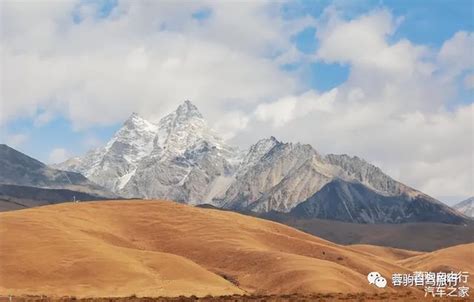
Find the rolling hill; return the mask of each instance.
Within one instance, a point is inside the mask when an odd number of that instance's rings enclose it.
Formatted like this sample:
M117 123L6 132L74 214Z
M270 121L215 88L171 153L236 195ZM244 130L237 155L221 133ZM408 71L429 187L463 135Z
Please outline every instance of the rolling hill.
M395 272L402 273L410 271L411 264L406 266L401 262L424 255L420 253L403 252L377 247L345 247L276 223L231 212L199 208L166 201L134 201L109 201L60 204L16 211L0 213L0 260L0 295L74 295L80 297L89 296L157 296L247 294L328 293L332 292L351 293L361 292L372 293L396 291L390 286L382 290L368 284L366 277L368 272L377 271L386 277ZM456 253L472 249L472 245L454 247L447 252ZM465 266L462 257L454 265L461 269ZM429 258L436 259L439 255L434 253ZM403 258L393 256L402 253ZM415 263L424 263L422 258Z

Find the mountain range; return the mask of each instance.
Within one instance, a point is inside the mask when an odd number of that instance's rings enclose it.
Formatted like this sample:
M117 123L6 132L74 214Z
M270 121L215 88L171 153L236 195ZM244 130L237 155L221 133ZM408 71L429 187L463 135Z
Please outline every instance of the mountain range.
M0 144L0 210L11 210L71 200L75 198L82 200L90 200L107 199L117 197L117 195L102 187L90 181L80 173L63 171L52 168L39 161L28 156L4 144Z
M207 204L220 208L258 213L280 212L307 218L319 218L361 223L391 223L420 222L463 223L466 217L431 197L399 182L384 173L377 167L360 158L337 154L321 155L311 146L307 144L281 142L274 137L259 140L247 150L242 150L229 144L210 128L198 108L189 101L185 101L173 112L165 116L156 124L133 113L105 146L90 151L83 156L75 157L53 167L82 174L90 180L125 198L164 198L194 205Z

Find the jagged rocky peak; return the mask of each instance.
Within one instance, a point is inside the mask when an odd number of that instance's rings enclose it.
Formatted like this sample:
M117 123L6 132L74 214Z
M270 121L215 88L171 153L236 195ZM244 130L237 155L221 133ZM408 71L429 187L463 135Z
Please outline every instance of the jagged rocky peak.
M244 153L229 145L209 126L195 105L187 99L155 125L134 113L125 121L124 125L105 146L90 152L81 158L75 158L65 163L61 168L80 172L94 181L124 197L163 198L195 204L204 202L231 209L242 209L260 212L273 211L289 212L299 204L310 198L335 179L343 179L348 185L326 187L337 189L340 209L347 212L345 204L355 213L364 206L367 213L357 221L400 221L382 217L384 215L412 215L412 211L421 211L425 208L429 209L427 215L442 217L452 215L435 200L390 178L377 167L358 157L330 154L323 157L311 145L279 141L274 136L257 141ZM394 206L401 205L397 209L387 208L385 212L377 210L387 200L395 200ZM372 198L370 202L360 198L362 189L370 191L365 195ZM333 203L329 202L322 212L333 209ZM335 198L329 189L324 198ZM321 211L313 211L316 216ZM418 215L418 219L424 219L422 215ZM361 185L353 187L353 183Z
M187 153L191 150L201 149L205 145L212 149L213 148L219 149L219 154L230 160L236 156L237 149L230 146L209 126L195 105L188 100L186 100L173 112L167 115L161 119L158 125L159 130L154 143L155 147L153 152L154 156L170 158Z
M132 113L126 121L131 121L143 119L137 112L132 112Z
M404 185L393 179L376 166L356 156L351 157L345 154L338 155L336 154L327 154L324 159L331 164L340 167L344 172L345 176L358 181L379 192L390 195L394 195L405 194L410 195L413 197L420 193Z
M190 101L189 100L185 100L181 105L179 105L175 112L176 112L177 116L184 117L188 117L186 118L192 117L203 118L202 114L200 112L196 106Z
M203 128L207 126L205 121L202 115L196 106L188 100L186 100L178 106L176 110L163 117L158 123L160 130L160 136L163 137L169 135L173 130L182 128L187 126L191 124L195 127Z
M242 167L252 165L256 163L259 160L266 154L274 147L279 144L281 144L281 142L277 140L273 135L269 138L261 139L256 143L249 148L249 150L243 159L241 165Z
M160 128L166 128L164 130L169 130L183 126L190 123L198 124L202 127L207 126L203 116L195 105L188 100L186 100L178 106L176 110L163 117L159 122Z
M116 133L120 132L120 130L124 128L135 129L135 128L142 129L146 131L156 131L157 125L147 120L134 111L127 119L123 124L122 128Z
M282 144L282 142L277 140L274 136L270 136L272 137L262 139L260 140L249 148L249 155L252 154L263 155L269 151L274 147L277 145Z
M255 144L251 147L251 149L262 150L269 150L274 147L274 146L282 143L282 142L278 140L273 136L268 137L270 138L265 138L260 140Z

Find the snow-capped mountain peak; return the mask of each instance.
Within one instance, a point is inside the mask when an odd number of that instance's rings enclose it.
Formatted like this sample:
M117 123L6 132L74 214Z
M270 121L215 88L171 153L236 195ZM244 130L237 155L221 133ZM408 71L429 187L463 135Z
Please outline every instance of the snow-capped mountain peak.
M249 150L242 160L239 168L239 172L238 176L240 175L244 175L250 167L254 166L259 160L273 148L277 145L282 143L273 136L269 138L261 139L256 143L249 148Z
M263 212L273 211L290 212L301 203L307 201L312 205L317 198L311 198L324 189L329 192L335 187L344 211L350 208L346 203L354 202L351 208L355 211L364 208L362 222L387 222L394 221L391 213L396 213L398 222L437 217L444 221L458 221L460 216L434 199L396 181L371 164L362 159L345 155L329 155L322 157L311 145L296 143L282 143L273 136L258 141L244 153L226 143L208 124L195 105L186 100L157 123L153 123L133 113L105 146L89 152L84 157L74 158L57 166L61 169L80 172L93 181L124 197L153 198L162 198L194 204L209 203L231 209L241 209ZM367 191L372 203L367 203L356 194ZM391 208L386 211L377 210L387 199ZM426 215L413 216L415 212L428 209ZM323 215L316 208L313 215Z
M175 112L178 117L186 118L190 118L195 117L203 119L202 115L196 106L188 100L186 100L180 105L179 105Z
M129 118L125 121L123 125L115 134L111 140L107 143L106 148L108 151L117 142L123 143L135 147L140 154L139 155L143 156L150 153L151 151L153 140L158 130L158 126L146 120L140 116L136 113L132 113ZM134 158L130 160L135 160L138 158Z
M227 176L235 169L236 159L240 153L237 148L230 146L211 129L195 105L187 100L178 106L176 110L166 115L156 124L148 121L136 113L132 113L122 126L105 146L89 152L83 157L71 159L57 166L66 170L74 170L82 173L92 180L123 196L130 197L158 197L180 200L188 200L192 202L194 198L202 198L208 195L209 191L204 184L199 188L186 190L176 189L177 184L183 186L198 179L205 181L210 181L221 175Z
M187 100L173 112L167 115L160 120L158 124L158 132L155 140L153 153L157 156L163 157L172 157L178 155L182 155L191 149L199 148L205 143L210 146L222 151L223 153L233 153L233 148L227 145L223 140L214 130L210 128L195 105ZM231 154L226 155L231 156Z

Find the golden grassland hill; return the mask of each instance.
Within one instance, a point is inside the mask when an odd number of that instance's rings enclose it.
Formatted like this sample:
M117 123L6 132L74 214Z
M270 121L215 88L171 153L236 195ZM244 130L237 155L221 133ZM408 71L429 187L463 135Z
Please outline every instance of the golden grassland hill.
M108 201L81 203L68 203L31 209L0 213L0 295L34 295L92 297L161 296L218 296L239 294L266 295L330 293L356 294L361 292L371 295L384 293L403 294L390 286L382 290L368 284L366 277L368 272L377 271L384 276L411 271L413 267L420 268L424 260L418 257L429 255L429 263L443 262L444 252L426 254L371 246L342 246L277 223L235 213L194 207L167 201ZM448 253L471 253L473 244L455 247ZM466 268L468 256L448 264L459 269ZM415 290L413 294L418 295L421 291Z

